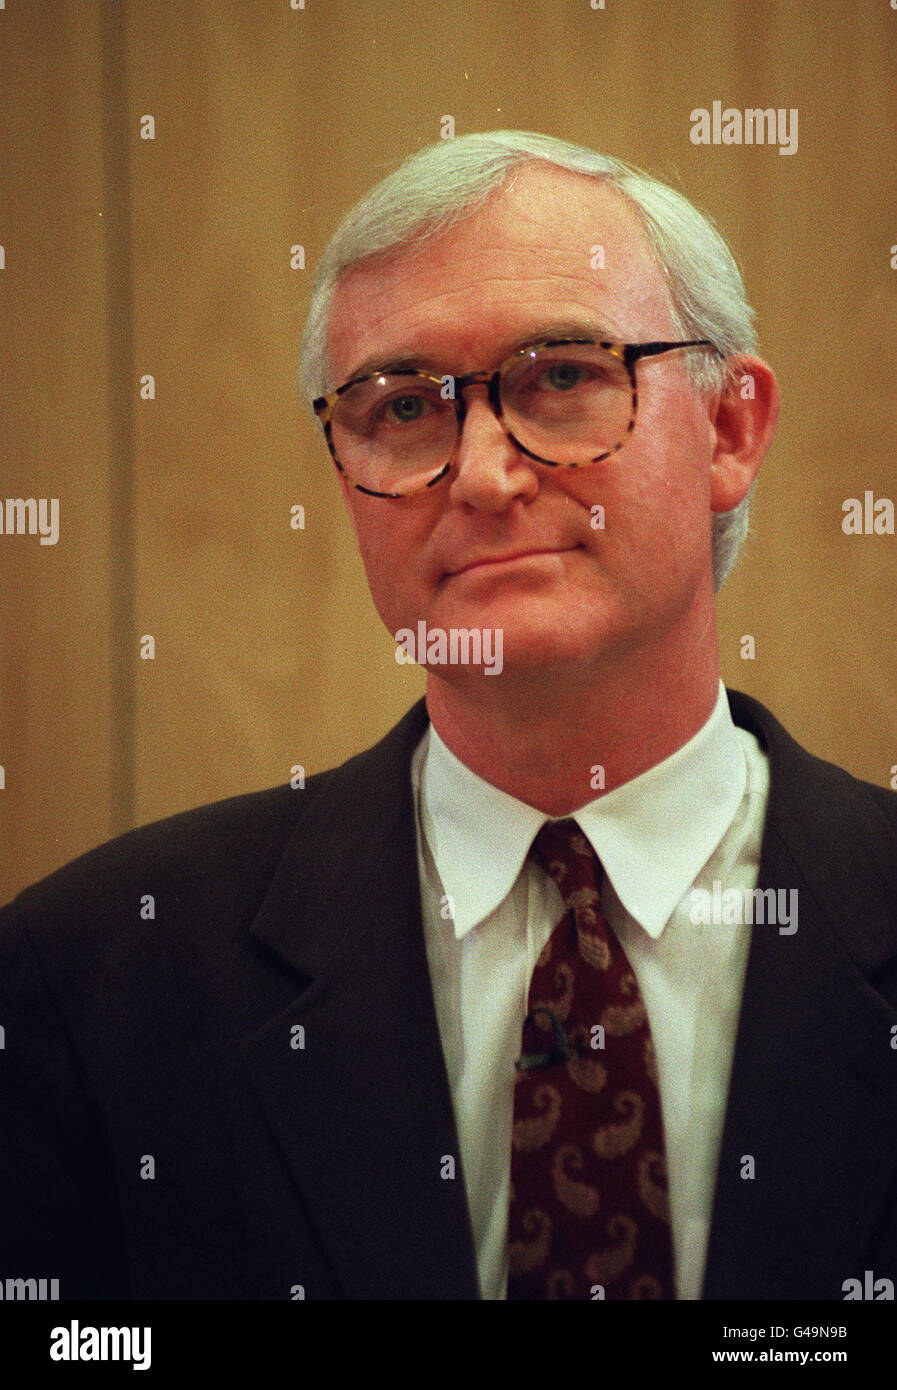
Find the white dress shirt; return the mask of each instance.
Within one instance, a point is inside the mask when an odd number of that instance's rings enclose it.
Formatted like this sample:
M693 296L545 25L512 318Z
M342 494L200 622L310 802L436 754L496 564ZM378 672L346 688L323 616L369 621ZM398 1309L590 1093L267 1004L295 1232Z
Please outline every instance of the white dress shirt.
M723 684L710 719L691 740L666 760L573 813L605 869L601 908L631 961L644 998L656 1050L667 1157L678 1299L697 1299L701 1296L718 1159L751 926L693 924L691 889L755 888L769 786L768 761L753 735L733 725ZM529 845L549 817L482 780L454 756L430 724L412 760L424 932L437 1014L453 1101L483 1299L503 1299L507 1288L507 1231L514 1082L530 981L537 958L565 909L557 886L528 856Z

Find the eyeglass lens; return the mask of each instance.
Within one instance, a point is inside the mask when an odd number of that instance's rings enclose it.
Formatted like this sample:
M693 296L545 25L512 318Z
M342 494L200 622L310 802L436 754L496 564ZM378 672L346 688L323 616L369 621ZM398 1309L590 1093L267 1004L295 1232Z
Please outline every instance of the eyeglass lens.
M612 452L626 436L633 413L633 392L628 370L613 353L595 345L548 346L516 355L501 368L500 387L501 410L506 429L527 452L549 464L580 467ZM425 487L451 460L458 440L458 423L452 379L403 374L383 374L355 384L338 399L331 417L332 443L340 463L349 479L373 491L406 493Z

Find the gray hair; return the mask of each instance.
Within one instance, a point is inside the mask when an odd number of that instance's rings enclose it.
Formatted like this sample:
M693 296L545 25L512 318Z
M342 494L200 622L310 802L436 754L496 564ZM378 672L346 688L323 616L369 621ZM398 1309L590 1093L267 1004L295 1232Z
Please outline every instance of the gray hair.
M709 339L725 357L757 350L754 317L737 264L715 225L674 188L624 162L548 136L520 131L498 131L472 134L438 142L416 153L374 187L348 213L327 246L318 265L300 351L300 385L309 402L332 389L326 330L339 277L359 262L421 242L476 211L506 181L515 165L540 161L608 183L626 197L646 231L667 284L674 330L684 338ZM729 574L747 530L753 484L743 501L729 512L712 514L713 585L718 592ZM699 392L716 392L731 381L731 368L706 353L685 354L686 369Z

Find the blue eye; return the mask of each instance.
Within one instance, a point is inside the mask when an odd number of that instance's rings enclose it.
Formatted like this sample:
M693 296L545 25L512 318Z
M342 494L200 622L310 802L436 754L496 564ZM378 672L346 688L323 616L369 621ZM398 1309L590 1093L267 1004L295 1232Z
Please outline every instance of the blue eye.
M548 367L544 374L551 386L560 391L570 390L581 384L587 374L585 368L575 362L558 362Z
M418 421L423 416L425 403L421 395L407 394L395 398L388 403L387 409L395 420L400 423L412 423Z

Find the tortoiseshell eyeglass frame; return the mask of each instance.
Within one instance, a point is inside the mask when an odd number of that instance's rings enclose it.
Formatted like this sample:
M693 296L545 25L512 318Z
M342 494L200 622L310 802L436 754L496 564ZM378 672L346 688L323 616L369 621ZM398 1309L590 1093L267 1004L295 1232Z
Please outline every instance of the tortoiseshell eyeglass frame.
M389 371L371 372L351 378L334 391L313 401L313 408L320 422L334 463L349 485L366 495L397 500L423 492L439 483L453 467L466 411L463 389L472 384L487 385L490 406L511 441L526 456L545 466L572 469L599 463L624 447L635 426L638 402L636 367L639 360L686 348L707 347L721 360L725 355L709 340L655 341L631 343L575 337L547 339L524 346L513 353L494 372L478 371L454 377L457 439L449 459L430 480L405 492L380 492L365 486L349 475L337 455L332 436L332 413L340 398L353 387L381 376L416 378L441 387L445 378L414 368L397 368ZM574 463L561 463L537 455L523 445L509 430L503 416L501 397L501 384L504 374L523 357L535 354L545 349L566 346L593 346L602 348L618 359L626 370L630 382L631 407L629 424L618 443L595 457Z

